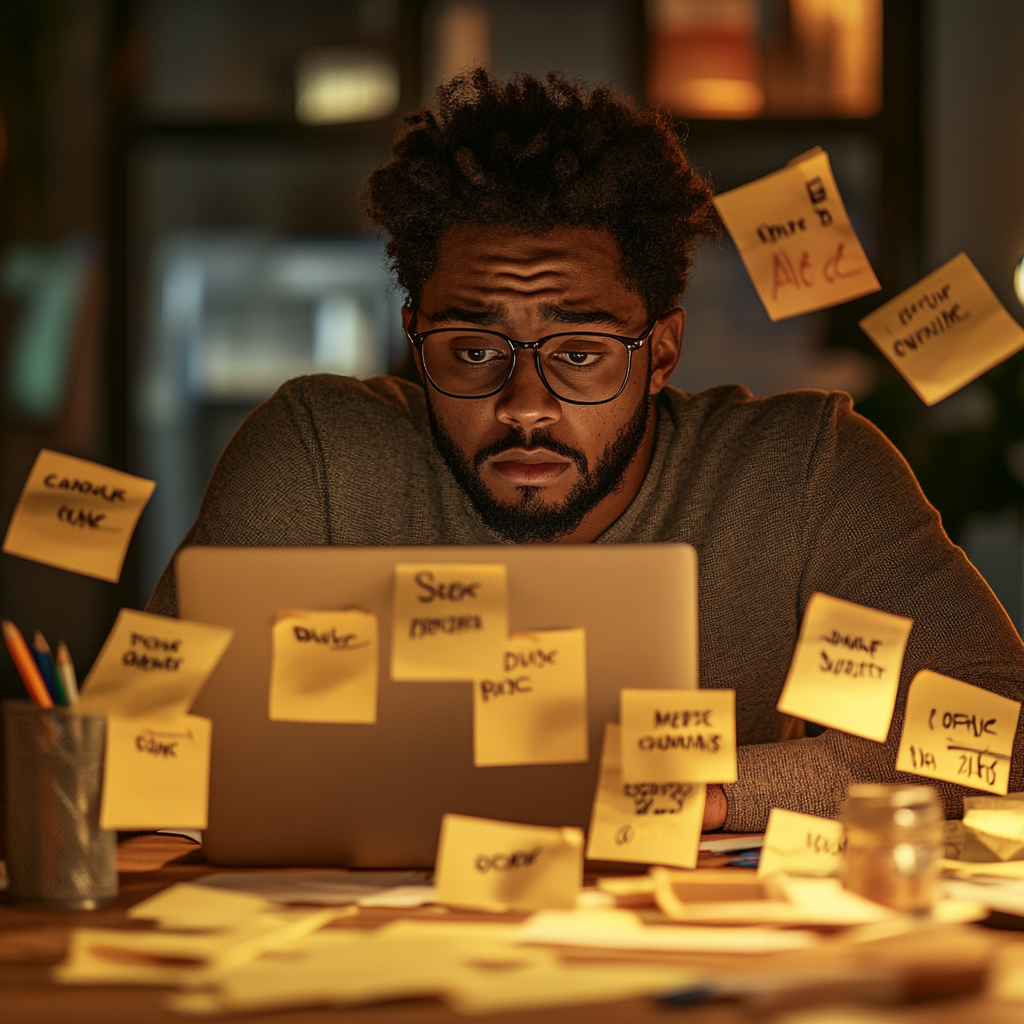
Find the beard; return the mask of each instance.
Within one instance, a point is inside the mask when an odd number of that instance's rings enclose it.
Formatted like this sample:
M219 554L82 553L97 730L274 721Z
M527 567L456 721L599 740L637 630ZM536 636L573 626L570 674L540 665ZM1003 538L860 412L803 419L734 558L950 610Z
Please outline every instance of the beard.
M591 471L585 453L558 440L547 430L537 429L528 434L515 427L501 440L476 452L471 465L435 415L427 392L427 408L434 442L444 461L486 525L510 542L551 542L574 531L597 505L621 488L625 472L642 445L648 425L651 405L649 390L645 387L643 397L630 419L606 447ZM564 500L555 506L543 502L541 486L517 486L518 497L512 504L501 504L495 500L480 475L479 468L488 459L508 449L542 447L570 459L576 466L580 476Z

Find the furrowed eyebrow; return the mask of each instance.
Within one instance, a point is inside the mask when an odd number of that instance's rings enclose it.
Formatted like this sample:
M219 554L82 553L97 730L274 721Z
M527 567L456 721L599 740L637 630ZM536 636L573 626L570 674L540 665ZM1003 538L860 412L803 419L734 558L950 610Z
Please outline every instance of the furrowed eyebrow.
M544 313L547 318L556 322L578 326L583 325L601 325L625 330L629 326L627 321L609 311L600 309L582 310L569 309L564 307L549 306L544 308Z
M489 327L503 323L504 310L500 308L487 310L471 310L452 306L427 317L433 324L452 323L467 323L482 327Z

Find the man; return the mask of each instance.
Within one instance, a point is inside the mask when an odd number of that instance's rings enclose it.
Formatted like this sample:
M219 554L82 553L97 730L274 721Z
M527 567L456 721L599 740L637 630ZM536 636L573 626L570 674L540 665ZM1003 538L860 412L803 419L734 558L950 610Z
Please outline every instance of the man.
M411 115L388 163L371 174L364 198L370 218L388 234L391 264L408 297L403 318L424 387L389 378L307 377L288 383L249 417L229 444L217 467L186 545L337 545L690 542L700 554L700 684L735 689L740 750L738 783L709 789L705 827L762 831L774 806L834 817L852 781L913 781L894 769L909 680L923 666L1020 700L1024 695L1024 647L989 589L946 535L903 459L878 431L853 411L847 394L803 391L754 400L742 387L722 386L690 397L666 385L680 354L685 315L678 306L696 240L717 232L708 184L690 168L668 121L615 99L606 89L586 94L556 75L498 83L481 69L442 88L436 109ZM838 731L778 743L787 721L775 709L808 599L817 591L914 619L889 741L883 745ZM149 605L154 612L176 614L173 572L169 566ZM962 787L939 783L948 815L962 813ZM1011 790L1024 788L1020 742L1011 769Z

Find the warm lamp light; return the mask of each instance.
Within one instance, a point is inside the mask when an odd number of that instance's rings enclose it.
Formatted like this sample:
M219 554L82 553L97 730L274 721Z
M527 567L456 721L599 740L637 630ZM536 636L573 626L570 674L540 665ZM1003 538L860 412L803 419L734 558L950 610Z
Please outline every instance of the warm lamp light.
M1024 304L1024 256L1017 265L1015 269L1013 278L1015 294L1023 306Z
M296 115L305 124L326 124L365 121L382 117L394 111L399 104L400 90L399 72L394 64L381 58L345 50L320 50L306 55L299 62L296 79Z

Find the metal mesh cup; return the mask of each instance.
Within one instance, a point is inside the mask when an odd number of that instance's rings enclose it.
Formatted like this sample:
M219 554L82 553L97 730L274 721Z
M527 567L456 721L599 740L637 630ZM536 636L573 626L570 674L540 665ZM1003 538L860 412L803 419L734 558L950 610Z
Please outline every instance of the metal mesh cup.
M6 747L7 866L10 898L17 904L57 909L93 909L112 901L117 896L116 832L100 829L99 818L106 730L105 718L79 715L68 708L43 709L26 702L7 702L3 705Z

